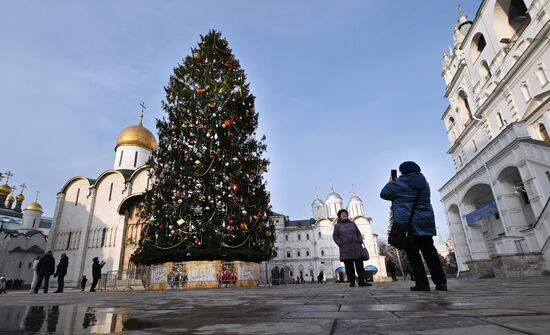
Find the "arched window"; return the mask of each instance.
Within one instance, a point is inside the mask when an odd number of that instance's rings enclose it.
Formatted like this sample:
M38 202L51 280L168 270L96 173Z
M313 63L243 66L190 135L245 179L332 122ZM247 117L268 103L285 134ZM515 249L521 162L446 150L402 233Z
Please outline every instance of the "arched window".
M471 46L471 58L472 62L475 62L478 58L484 49L487 44L483 34L478 32L472 39Z
M77 193L75 201L75 206L78 205L79 198L80 192L80 187L77 191Z
M298 239L300 242L301 238L301 235L299 233L298 235Z
M309 234L306 234L306 240L309 240Z
M320 239L322 238L322 234L319 230L318 235Z
M526 6L523 0L497 0L495 4L493 15L493 26L497 37L502 46L506 47L511 43L517 39L517 38L530 23L531 19Z
M468 122L471 119L472 115L471 110L466 93L464 91L460 91L458 94L457 99L457 105L459 114L464 124Z
M539 124L539 129L542 139L546 142L550 142L550 137L548 133L544 124L542 123Z
M321 256L324 256L325 255L324 250L321 250Z
M110 186L109 192L108 201L111 201L112 199L112 195L113 187L114 183L111 183Z
M542 64L539 64L536 70L535 71L535 75L541 86L544 86L548 81L548 79L546 75L545 70Z
M455 120L452 116L448 118L447 125L449 131L454 125Z
M461 156L458 156L459 160L459 166L462 166L463 165L463 161Z
M504 121L500 112L497 112L497 121L500 129L501 128L505 126L505 121Z
M310 254L309 250L306 250L306 256L310 256Z
M301 252L299 251L297 251L297 257L301 257Z
M285 241L288 241L289 239L288 235L285 235Z
M520 88L521 93L524 98L526 102L530 100L531 98L531 94L528 87L527 82L523 82Z
M488 63L484 60L483 60L480 65L480 70L479 68L480 75L482 82L484 82L488 80L491 76L491 72Z

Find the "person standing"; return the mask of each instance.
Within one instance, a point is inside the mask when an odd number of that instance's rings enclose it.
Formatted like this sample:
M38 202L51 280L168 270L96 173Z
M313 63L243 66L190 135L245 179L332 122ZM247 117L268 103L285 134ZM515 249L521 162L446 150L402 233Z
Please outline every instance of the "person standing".
M396 268L395 264L389 257L386 263L386 268L388 276L390 276L391 277L393 282L395 282L397 281L396 272Z
M361 256L363 248L363 238L356 224L352 221L348 219L348 212L344 209L340 209L337 214L338 219L333 232L333 239L339 247L340 261L344 262L347 276L351 287L355 287L356 275L356 271L357 271L358 286L370 286L373 284L365 282L365 273Z
M90 291L91 292L96 292L96 290L95 289L101 277L101 270L105 263L104 261L99 262L99 261L98 257L94 257L92 261L93 262L92 267L92 280L93 278L92 285Z
M0 276L0 294L5 293L3 294L7 294L6 289L6 280L4 276Z
M408 224L410 219L411 229L414 236L414 245L405 251L414 273L415 286L411 287L411 291L430 291L430 287L421 257L420 251L427 264L433 281L438 291L447 291L447 281L436 249L433 243L433 238L436 234L435 219L430 199L430 188L418 165L411 161L407 161L398 166L402 176L394 180L392 176L389 182L385 185L380 194L381 199L392 201L393 224Z
M319 275L318 273L318 282L319 284L323 284L324 280L324 275L323 271L320 271Z
M83 275L83 276L80 283L81 290L82 292L86 289L85 288L87 281L86 275Z
M57 277L58 285L57 290L53 292L55 293L62 293L64 288L64 277L66 276L68 267L69 259L65 253L64 252L61 256L59 263L57 266L56 273L55 271L54 277Z
M55 269L55 260L53 256L51 251L50 250L39 259L37 270L38 277L36 285L34 287L34 293L37 294L44 280L44 293L48 293L48 289L50 276L54 273Z
M34 293L34 288L37 282L38 278L37 270L40 257L41 256L37 256L35 260L33 261L32 265L33 277L31 282L30 289L29 293Z

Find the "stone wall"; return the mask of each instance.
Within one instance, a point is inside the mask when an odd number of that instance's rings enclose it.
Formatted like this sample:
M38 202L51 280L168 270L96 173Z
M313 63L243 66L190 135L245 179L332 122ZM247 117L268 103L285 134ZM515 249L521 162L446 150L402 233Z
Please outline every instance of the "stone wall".
M523 277L542 276L545 269L546 270L543 255L534 253L535 254L513 255L504 255L494 256L489 259L471 261L467 262L469 269L470 269L469 274L471 278L512 278Z

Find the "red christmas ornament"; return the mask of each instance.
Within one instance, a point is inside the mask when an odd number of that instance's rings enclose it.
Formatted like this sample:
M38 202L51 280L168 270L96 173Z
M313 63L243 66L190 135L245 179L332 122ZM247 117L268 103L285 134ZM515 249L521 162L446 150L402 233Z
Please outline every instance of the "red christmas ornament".
M200 85L197 89L197 93L201 94L205 91L204 90Z
M224 62L224 66L228 68L230 68L234 65L233 64L232 60L226 60L228 61Z
M235 132L229 132L229 136L235 136Z
M159 230L163 230L164 229L164 225L162 224L159 225Z
M194 245L197 246L199 245L200 241L197 239L194 240Z
M247 228L247 223L244 221L242 221L239 226L241 230L246 230Z
M231 190L235 191L234 192L238 191L240 187L239 185L235 183L231 183L230 186Z
M231 219L230 218L229 223L230 225L234 225L235 224L235 220Z
M211 109L214 109L216 106L216 104L214 103L212 103L208 105Z
M233 122L229 119L225 119L224 121L224 125L226 126L230 126L232 123Z

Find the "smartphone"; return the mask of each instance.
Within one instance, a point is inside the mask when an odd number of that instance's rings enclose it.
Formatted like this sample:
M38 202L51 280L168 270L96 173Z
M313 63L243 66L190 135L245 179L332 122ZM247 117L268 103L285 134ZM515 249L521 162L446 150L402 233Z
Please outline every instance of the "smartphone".
M396 180L397 178L397 170L393 169L391 171L391 176L392 180Z

